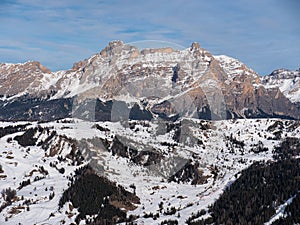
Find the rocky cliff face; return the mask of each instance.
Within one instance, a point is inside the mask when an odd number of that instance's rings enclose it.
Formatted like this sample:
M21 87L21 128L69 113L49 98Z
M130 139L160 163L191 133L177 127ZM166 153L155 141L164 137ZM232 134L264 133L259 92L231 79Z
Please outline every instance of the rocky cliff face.
M296 99L300 100L296 95L289 95L283 94L282 89L280 89L280 85L267 85L266 77L261 77L254 71L236 59L226 56L215 56L215 57L229 76L225 82L231 87L226 90L230 92L234 93L227 105L232 107L232 112L242 112L247 117L251 117L256 114L259 117L264 117L268 115L273 115L274 117L278 117L294 115L299 115L299 111L296 106L296 104L291 105L292 99ZM292 112L291 114L287 114L285 109L287 106ZM276 84L281 83L278 77L274 78ZM286 85L287 88L290 85Z
M8 97L16 102L20 101L20 97L43 99L44 104L59 99L72 99L73 107L67 107L70 112L64 114L69 116L73 112L84 114L97 120L97 114L100 118L103 107L109 105L104 111L108 111L108 119L126 109L128 117L135 105L135 112L154 115L148 118L160 116L165 119L172 119L180 117L190 117L208 119L222 119L247 117L282 117L299 119L299 110L280 90L272 88L265 88L258 75L239 61L226 56L214 56L206 50L200 47L199 43L193 43L190 48L181 51L170 48L150 49L141 50L133 46L125 44L120 41L113 41L99 53L85 60L74 64L72 69L65 71L51 72L39 63L35 62L14 65L0 64L0 94L2 98L2 109L7 105ZM114 101L122 101L125 108L114 104ZM81 110L84 105L87 110ZM38 116L40 111L35 109ZM132 117L140 118L136 114ZM49 120L54 115L49 115ZM27 107L27 111L33 110ZM44 109L43 114L47 114ZM4 119L6 115L1 115Z

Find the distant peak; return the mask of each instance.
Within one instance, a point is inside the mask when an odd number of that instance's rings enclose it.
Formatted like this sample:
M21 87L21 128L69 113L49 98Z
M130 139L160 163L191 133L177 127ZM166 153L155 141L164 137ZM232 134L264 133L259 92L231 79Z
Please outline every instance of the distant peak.
M49 69L45 66L40 63L41 62L35 61L30 61L26 63L23 65L28 65L29 67L33 67L37 68L43 72L44 73L51 73L50 69Z
M190 48L191 51L195 50L200 49L200 44L197 42L193 42Z
M110 42L109 42L108 46L111 48L119 47L120 46L124 45L124 42L120 40L114 40Z
M109 42L109 43L100 53L100 55L106 57L108 53L108 52L112 52L113 50L123 46L125 45L123 41L117 40L116 40Z
M279 68L281 69L277 69L272 72L269 76L281 76L281 78L285 77L289 77L290 78L294 76L294 77L298 77L300 76L300 72L299 68L298 70L291 70L284 68Z
M281 69L277 69L273 71L270 75L275 75L285 72L290 72L290 70L283 68L279 68Z
M0 64L7 67L7 69L12 68L25 68L33 70L35 70L37 69L44 73L51 73L51 70L49 69L45 66L40 63L41 62L35 61L27 61L23 63L12 64L14 63L6 63Z

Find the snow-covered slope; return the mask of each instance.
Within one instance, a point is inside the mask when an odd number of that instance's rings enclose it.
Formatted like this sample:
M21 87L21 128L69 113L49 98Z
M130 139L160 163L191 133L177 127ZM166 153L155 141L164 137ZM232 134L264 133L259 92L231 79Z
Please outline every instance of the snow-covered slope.
M224 55L223 55L214 56L214 58L218 60L220 63L222 67L229 76L229 81L232 82L237 77L242 75L246 75L252 78L256 85L258 82L257 78L260 76L255 72L255 71L249 68L243 63L237 59Z
M3 170L0 174L0 191L9 188L16 190L16 195L9 205L2 195L0 199L1 211L1 224L58 224L64 222L68 224L74 222L79 210L72 207L70 201L59 209L58 204L63 192L68 188L69 178L74 176L74 170L89 163L99 175L104 175L130 192L134 191L140 199L140 204L136 204L136 209L129 211L127 215L138 215L137 222L147 224L156 224L168 219L177 220L179 224L184 224L190 216L213 203L224 190L229 185L238 177L240 172L256 161L267 160L272 160L274 146L278 145L283 138L290 137L300 138L300 127L298 121L267 119L230 120L224 121L206 121L194 119L183 119L175 123L169 123L156 121L90 122L74 119L44 123L28 123L21 122L15 123L1 122L0 127L8 129L9 126L21 126L16 130L9 132L0 138L0 163ZM83 157L84 161L70 153L77 149Z
M295 103L299 103L300 101L300 69L293 71L285 69L279 69L274 71L269 75L261 77L262 82L266 88L271 88L278 87L285 96L291 101Z

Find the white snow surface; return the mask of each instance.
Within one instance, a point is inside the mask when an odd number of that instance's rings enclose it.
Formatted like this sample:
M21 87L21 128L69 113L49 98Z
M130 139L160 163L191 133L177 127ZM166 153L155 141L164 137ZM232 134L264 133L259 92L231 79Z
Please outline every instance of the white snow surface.
M0 191L9 187L17 191L17 197L13 201L12 205L5 207L1 213L0 224L59 224L64 221L68 224L74 221L79 212L75 209L71 210L67 202L62 209L58 209L58 203L63 191L68 188L68 181L67 176L71 176L78 166L71 166L70 161L58 162L57 156L66 156L71 150L68 142L59 140L60 135L79 141L87 141L90 149L85 149L82 153L86 159L86 163L93 162L94 168L97 172L97 164L105 169L100 173L131 191L130 185L134 184L136 188L136 193L141 202L134 211L129 211L128 215L140 215L138 222L146 224L157 224L166 219L177 219L180 225L184 223L193 213L205 209L215 201L228 185L234 181L241 171L251 165L255 161L272 160L272 149L279 144L279 140L271 140L275 135L267 128L275 123L277 119L260 119L213 121L202 121L195 119L184 119L180 122L185 128L180 137L180 142L176 144L173 139L174 131L162 133L160 124L154 121L136 121L134 126L129 126L133 121L127 123L113 122L91 122L74 119L67 119L68 123L63 123L59 121L37 124L32 122L27 128L41 126L57 133L52 144L60 143L58 155L52 156L40 146L22 147L15 141L10 139L24 132L4 136L0 140L0 162L4 172L0 174ZM165 157L160 165L144 167L133 163L128 159L113 155L101 147L94 145L92 140L106 139L110 142L116 135L122 143L138 150L153 149L162 153ZM192 155L200 160L200 169L207 178L204 184L191 185L190 183L174 182L168 182L167 179L185 164L172 164L171 157L179 157L187 161ZM293 137L300 137L300 126L293 126L298 121L283 121L282 136ZM245 143L244 150L234 147L232 152L226 145L227 139L230 135ZM174 207L178 210L175 215L166 215L158 208L161 201L164 205L164 209ZM260 140L269 151L258 153L251 151L252 146L257 144ZM38 141L45 140L50 134L46 132L36 133ZM152 218L142 218L145 213L161 214L155 222ZM50 162L57 163L56 168L66 168L64 174L59 173L55 167L50 167ZM20 182L28 180L32 183L18 190ZM9 125L24 124L24 122L11 123L1 122L0 127L5 127ZM217 177L213 178L212 171L213 166L219 169ZM46 176L39 169L42 165L49 172ZM108 129L106 132L95 128L95 124ZM29 201L29 212L24 204L25 200ZM53 199L49 199L50 192L55 194ZM196 144L195 140L201 140L204 144ZM4 203L4 199L0 196L0 205ZM209 126L209 129L200 129L205 125ZM42 179L34 181L37 176ZM162 143L169 143L169 146Z

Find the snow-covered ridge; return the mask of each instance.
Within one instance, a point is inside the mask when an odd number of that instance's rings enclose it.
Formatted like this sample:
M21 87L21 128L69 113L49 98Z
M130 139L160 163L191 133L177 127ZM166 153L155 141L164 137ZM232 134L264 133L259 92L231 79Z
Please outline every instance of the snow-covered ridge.
M225 71L229 74L229 78L232 80L235 77L243 74L255 77L255 78L259 76L255 71L250 68L249 68L243 63L237 59L234 58L229 56L223 55L218 55L213 57L218 60Z
M269 75L261 77L262 82L266 88L279 88L284 95L293 102L296 103L300 102L300 69L292 71L292 70L283 69L279 69L274 71Z

